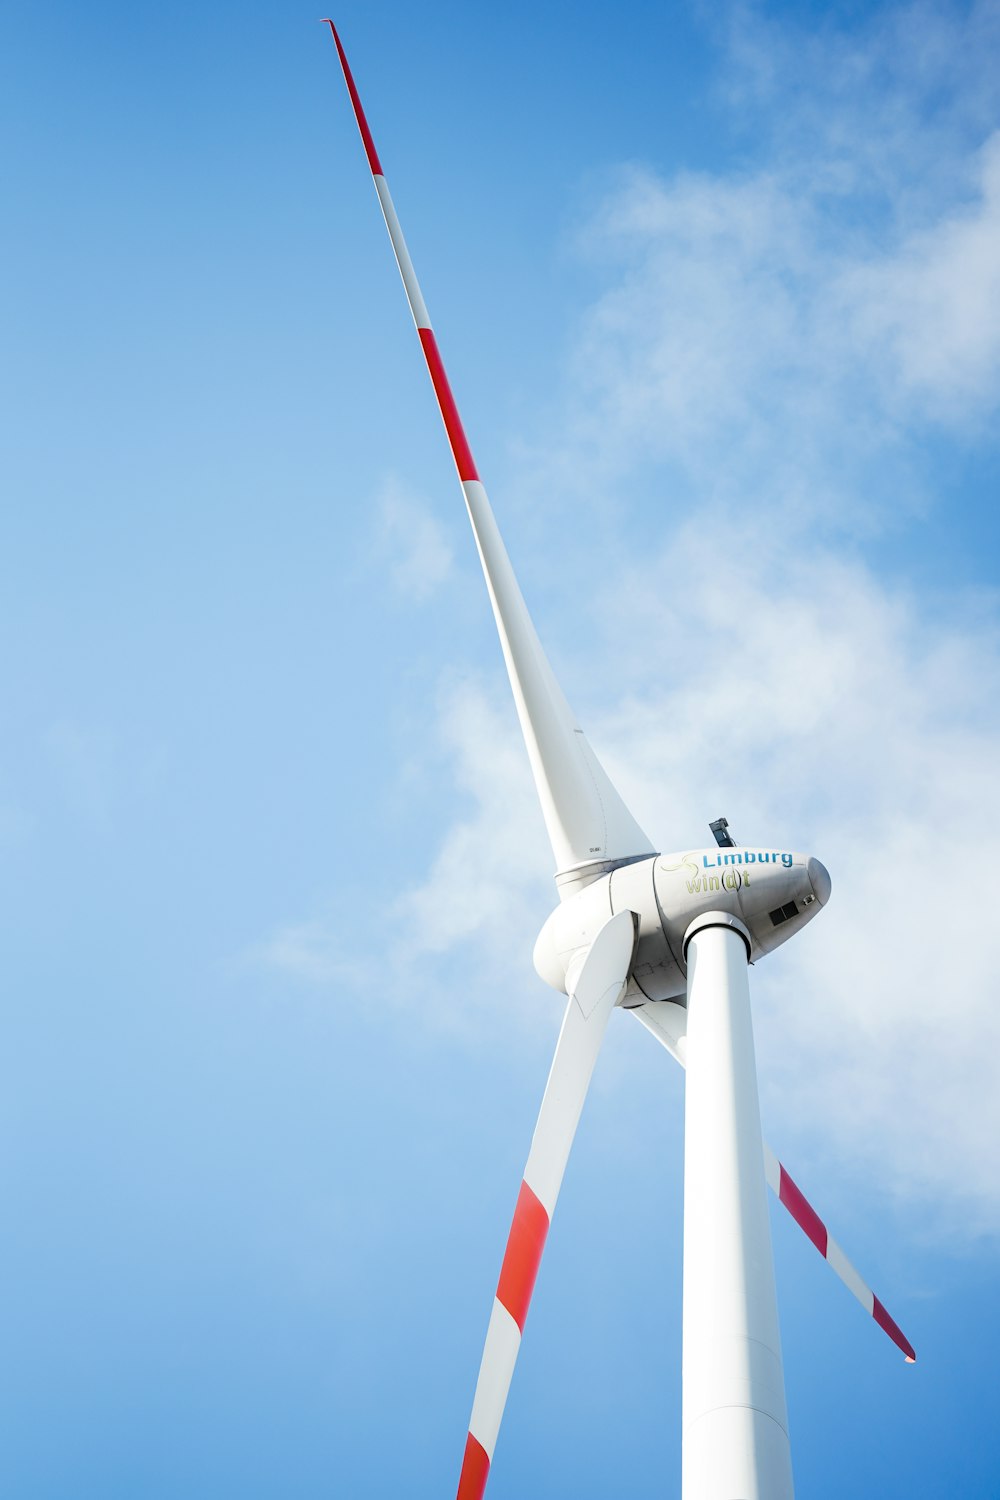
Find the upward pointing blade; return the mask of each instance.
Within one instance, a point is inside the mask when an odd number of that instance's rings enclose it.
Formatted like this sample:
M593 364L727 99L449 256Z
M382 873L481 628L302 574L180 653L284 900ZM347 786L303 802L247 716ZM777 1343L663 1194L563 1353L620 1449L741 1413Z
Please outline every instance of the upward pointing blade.
M383 213L458 472L485 577L522 730L559 876L582 866L618 863L653 853L653 847L632 816L593 753L554 676L531 621L473 459L381 165L340 39L332 20L327 20L334 38Z

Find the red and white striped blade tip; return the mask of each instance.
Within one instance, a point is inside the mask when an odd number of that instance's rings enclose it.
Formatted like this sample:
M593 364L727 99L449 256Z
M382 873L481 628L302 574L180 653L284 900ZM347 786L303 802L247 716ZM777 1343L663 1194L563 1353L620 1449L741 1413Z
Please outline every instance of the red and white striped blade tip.
M382 168L346 55L334 22L329 18L322 18L321 23L329 26L335 43L358 126L371 170L375 177L384 176Z
M779 1160L765 1146L765 1176L780 1202L819 1252L824 1257L862 1305L905 1356L906 1363L916 1363L915 1350L879 1299L859 1276L829 1232L826 1225Z

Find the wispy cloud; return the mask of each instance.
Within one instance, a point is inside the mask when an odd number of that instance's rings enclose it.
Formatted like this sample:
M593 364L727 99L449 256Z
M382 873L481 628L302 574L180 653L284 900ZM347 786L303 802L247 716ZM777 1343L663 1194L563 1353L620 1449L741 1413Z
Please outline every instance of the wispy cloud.
M888 402L894 410L910 401L919 403L928 419L953 425L973 422L995 411L1000 395L1000 132L993 133L975 156L967 201L905 238L894 254L843 269L838 288L849 338L879 371Z
M806 37L742 9L732 12L723 87L757 137L741 171L663 176L631 166L592 215L579 240L604 281L573 346L556 434L547 422L545 462L532 453L525 474L542 472L549 495L602 500L655 485L676 497L669 514L696 515L622 561L602 558L603 587L564 662L572 679L608 684L608 696L590 693L589 737L653 839L680 849L705 842L707 818L725 811L740 839L772 838L819 853L834 873L834 901L804 936L757 970L755 988L765 1106L774 1142L863 1164L869 1179L923 1204L962 1201L964 1229L1000 1229L1000 1184L992 1157L1000 1128L1000 1019L993 995L1000 951L977 835L982 812L1000 802L1000 720L995 599L917 598L863 559L865 542L933 502L915 456L935 432L973 456L1000 401L1000 146L996 131L1000 9L919 6L881 12L857 31ZM470 991L518 985L527 948L554 894L542 877L549 864L513 719L474 683L444 695L436 731L450 750L461 802L425 880L401 897L389 960L430 989L462 969Z
M668 178L636 164L624 168L579 235L578 247L607 283L582 322L563 399L564 449L546 440L531 462L549 489L595 500L659 464L673 495L732 505L752 500L816 525L870 530L927 501L916 450L929 433L964 439L995 415L1000 395L1000 10L994 3L963 15L953 7L882 9L860 28L841 34L831 21L806 35L740 7L730 15L725 83L747 145L725 172L681 172Z
M580 246L605 274L606 288L584 317L564 400L563 438L546 475L565 493L623 492L654 475L699 516L611 577L588 618L588 664L569 662L572 675L617 685L612 700L593 700L592 739L654 840L681 846L704 842L706 819L724 810L742 838L776 837L817 850L835 873L835 902L799 944L758 972L760 1045L767 1111L777 1139L861 1162L875 1182L926 1201L963 1199L965 1227L1000 1226L1000 1193L991 1146L1000 1131L999 1028L992 996L1000 946L968 848L982 809L1000 801L1000 725L995 608L945 596L919 602L858 559L857 543L931 502L912 456L933 429L969 445L1000 399L998 138L986 127L1000 59L995 6L958 14L921 7L883 14L865 35L808 44L742 12L727 77L744 111L752 102L771 130L770 150L737 173L661 177L633 166L590 219ZM462 886L461 867L442 859L413 904ZM483 776L477 828L503 816ZM488 943L501 950L503 915ZM765 78L747 61L774 62Z
M295 980L325 987L335 984L355 983L363 976L356 952L350 944L350 922L338 912L334 902L324 909L320 909L311 917L282 925L247 956L251 960L279 970Z
M367 987L372 981L371 954L377 954L377 985L381 1004L403 1007L427 1027L468 1035L487 1045L538 1019L537 1006L525 988L526 959L553 894L548 846L517 724L504 697L471 679L443 686L431 729L451 778L455 816L445 828L425 879L416 886L404 886L394 902L377 908L328 902L307 918L283 924L247 956L285 974L289 979L326 990ZM457 980L452 959L461 954L461 981Z
M672 599L632 589L628 631L652 644L634 686L605 704L591 738L645 826L667 848L703 845L709 817L725 812L742 841L773 838L821 855L834 874L834 900L805 935L755 971L758 1043L768 1127L776 1143L801 1157L824 1153L853 1163L889 1191L939 1204L964 1202L963 1230L1000 1227L994 1143L1000 1131L1000 1017L994 1000L1000 941L974 835L984 810L1000 802L1000 676L995 623L929 616L906 592L888 590L865 566L825 551L736 537L749 566L738 582L719 574L712 538L690 526L649 569L685 578L685 588ZM425 1014L433 1024L456 1025L453 972L466 974L462 1011L480 1026L496 995L506 995L502 1031L531 1022L521 995L527 951L555 892L542 875L550 864L512 716L470 684L446 702L440 723L467 809L450 827L425 881L401 897L388 959L425 993L440 992ZM621 655L613 633L598 643L607 667ZM609 599L630 588L625 575L608 583Z
M993 1147L1000 1127L1000 1023L995 1002L1000 933L991 917L990 879L976 835L983 813L1000 798L1000 675L997 624L928 613L914 598L886 587L865 567L824 551L745 543L754 565L740 578L737 602L731 580L719 577L711 542L693 530L673 546L668 564L686 578L685 601L642 596L633 624L699 668L659 692L650 683L638 712L632 704L609 714L607 744L632 767L634 804L657 834L703 843L705 820L723 810L744 842L774 836L820 854L835 876L832 904L806 934L754 973L765 1108L777 1141L863 1163L870 1177L901 1194L944 1203L966 1200L963 1228L1000 1227L1000 1194Z
M410 601L421 604L427 601L447 578L452 568L453 553L446 529L427 504L409 490L393 475L383 480L377 499L378 529L378 550L386 560L392 581L398 592Z
M519 731L506 702L497 703L476 681L453 686L443 698L438 730L451 761L454 780L467 810L449 827L424 883L405 894L396 912L404 926L406 951L418 957L446 952L461 943L474 943L480 951L483 964L507 966L512 932L535 940L539 913L553 894L545 875L551 858Z

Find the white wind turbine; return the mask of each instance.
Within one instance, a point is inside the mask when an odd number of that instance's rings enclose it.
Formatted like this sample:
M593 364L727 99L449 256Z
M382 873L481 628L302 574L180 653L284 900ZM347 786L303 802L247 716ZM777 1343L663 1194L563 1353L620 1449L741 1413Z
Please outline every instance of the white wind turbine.
M748 966L798 932L829 899L831 879L819 860L781 849L734 846L723 818L712 825L716 846L661 857L632 816L593 753L552 672L529 616L473 459L358 93L335 26L329 20L374 182L462 486L554 859L560 903L545 922L534 949L535 968L568 1001L521 1184L486 1337L458 1488L458 1500L478 1500L483 1495L539 1263L591 1074L611 1013L617 1006L632 1012L685 1068L682 1500L790 1500L793 1484L765 1185L769 1185L815 1246L911 1363L914 1350L762 1139L748 985Z

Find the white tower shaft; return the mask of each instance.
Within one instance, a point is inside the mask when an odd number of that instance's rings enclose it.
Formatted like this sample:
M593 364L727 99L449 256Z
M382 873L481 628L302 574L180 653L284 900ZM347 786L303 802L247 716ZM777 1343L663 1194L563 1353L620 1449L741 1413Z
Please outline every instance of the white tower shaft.
M747 947L733 917L720 913L699 918L688 946L684 1207L682 1500L792 1500L793 1485L768 1212L747 969Z

